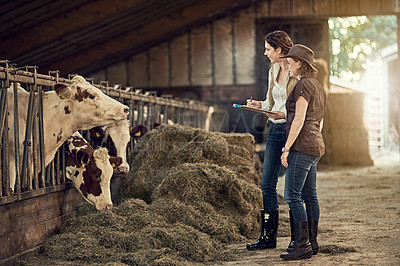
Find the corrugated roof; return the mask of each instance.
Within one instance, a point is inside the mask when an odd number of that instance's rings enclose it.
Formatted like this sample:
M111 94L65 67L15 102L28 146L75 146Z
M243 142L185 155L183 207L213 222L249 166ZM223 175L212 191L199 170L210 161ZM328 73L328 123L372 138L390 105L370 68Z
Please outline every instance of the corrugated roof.
M149 46L166 39L195 24L204 23L223 12L229 12L236 8L252 4L253 0L177 0L173 1L161 0L132 0L128 1L90 0L72 0L68 1L44 0L29 1L23 0L0 1L0 59L8 59L20 66L25 65L38 65L40 73L52 69L57 69L71 73L84 73L101 67L125 56L129 56Z

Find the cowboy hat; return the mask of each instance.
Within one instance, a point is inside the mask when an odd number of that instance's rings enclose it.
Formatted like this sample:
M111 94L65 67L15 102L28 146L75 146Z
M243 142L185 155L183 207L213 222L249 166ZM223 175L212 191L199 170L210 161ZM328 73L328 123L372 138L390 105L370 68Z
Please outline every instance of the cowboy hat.
M317 69L316 65L314 62L314 52L308 47L304 45L300 44L294 44L287 55L280 57L281 58L289 58L301 59L303 60L311 66L312 68Z

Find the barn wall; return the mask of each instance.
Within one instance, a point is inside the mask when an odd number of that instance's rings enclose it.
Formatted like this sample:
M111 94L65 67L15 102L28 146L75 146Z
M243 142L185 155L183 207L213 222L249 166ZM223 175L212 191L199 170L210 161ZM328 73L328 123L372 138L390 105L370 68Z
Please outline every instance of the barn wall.
M148 67L147 53L142 53L137 55L130 59L128 63L129 67L129 71L128 75L129 77L129 81L127 85L132 85L137 88L146 87L148 87ZM108 77L105 79L111 78L112 80L112 77Z
M172 87L187 86L189 83L189 65L188 48L189 50L188 41L189 36L186 34L183 35L178 37L172 40L170 46L170 54L171 80L170 82ZM134 82L131 84L135 84Z
M111 67L107 69L108 75L108 76L112 78L108 80L111 84L126 84L127 80L127 75L126 66L125 62L121 62L117 64L116 64Z
M203 86L202 91L208 95L212 92L205 91L220 86L253 86L257 81L255 69L256 59L256 40L255 23L256 19L278 19L282 21L286 19L325 19L336 16L367 15L376 15L393 14L399 11L395 0L323 0L319 1L311 0L272 0L270 1L261 1L257 4L200 26L195 27L177 36L172 36L166 41L139 53L118 64L129 65L124 68L118 68L127 75L124 75L117 71L106 71L113 66L92 75L96 77L100 77L104 80L119 80L118 83L125 81L126 85L145 89L160 88L182 87ZM248 93L237 95L235 90L230 93L224 93L224 98L213 98L217 102L230 102L238 96L242 98L247 97ZM329 47L328 43L323 43L314 49L319 50L316 56L327 60L329 56ZM311 32L311 37L317 33ZM203 100L202 95L199 100Z
M189 59L191 73L189 83L185 85L203 86L207 86L211 85L212 81L211 74L211 53L210 30L210 24L205 25L207 26L200 27L192 30L190 34L190 55L189 53L190 61Z
M169 78L168 51L168 47L166 43L163 43L162 45L152 48L149 53L149 58L150 62L149 63L150 68L149 87L162 87L166 86L169 82Z
M249 9L239 12L235 20L235 31L233 35L235 46L234 53L234 57L236 60L236 83L239 85L244 85L253 84L255 81L255 70L254 72L255 64L255 23L254 25L255 17L255 13L253 9Z
M215 84L222 85L229 85L233 84L233 66L232 43L231 35L232 29L232 17L227 17L222 19L218 20L213 23L213 49L214 47L213 53Z
M314 35L318 34L322 36L323 42L313 43L316 55L329 63L329 47L327 33L317 33L313 30L307 29L307 19L326 20L330 17L360 15L380 15L399 13L398 1L388 0L323 0L319 1L311 0L273 0L269 1L261 1L257 4L213 21L205 25L195 27L156 46L167 47L168 56L162 55L164 64L158 66L158 71L154 70L151 59L157 57L157 49L153 48L144 51L126 60L129 65L128 81L130 86L153 89L156 84L157 89L165 92L172 91L175 95L197 95L200 100L229 105L233 102L242 102L251 95L261 97L265 94L260 88L265 86L258 81L260 75L266 75L266 66L258 70L257 58L263 57L257 47L259 41L256 35L256 21L263 19L275 19L279 22L304 20L303 26L297 24L294 34L298 34L311 40L315 40ZM335 94L329 98L327 118L325 122L326 145L328 149L325 161L334 164L370 164L368 149L367 136L363 134L365 127L362 123L355 123L351 120L344 119L338 128L336 118L344 114L339 112L351 108L347 105L362 104L361 95L353 95L346 101L337 100L344 94ZM229 112L230 128L235 130L253 133L254 122L252 114L242 112L244 119L239 120L239 114L235 109ZM346 135L349 143L356 143L360 145L363 156L342 156L349 146L337 145ZM157 78L157 83L153 85L154 72L160 73L164 71L163 78ZM112 79L110 71L103 71L108 75L106 79ZM329 87L326 76L323 83L325 87ZM355 154L350 151L347 155ZM299 36L293 36L295 40Z
M211 93L212 88L228 86L254 86L255 80L255 19L258 8L253 6L217 20L202 26L197 27L138 54L116 65L126 64L128 67L112 66L92 74L95 79L115 81L119 83L125 81L127 86L132 86L136 88L156 88L160 90L173 87L203 87L199 91L204 92L206 97ZM222 98L213 98L214 102L229 101L249 95L245 90L239 96L236 89L230 93L225 91ZM201 94L199 100L204 100Z
M75 215L75 207L83 203L83 199L76 190L75 188L69 188L58 192L50 193L36 197L3 205L0 205L0 265L6 258L33 248L45 242L51 236L60 230L66 219Z

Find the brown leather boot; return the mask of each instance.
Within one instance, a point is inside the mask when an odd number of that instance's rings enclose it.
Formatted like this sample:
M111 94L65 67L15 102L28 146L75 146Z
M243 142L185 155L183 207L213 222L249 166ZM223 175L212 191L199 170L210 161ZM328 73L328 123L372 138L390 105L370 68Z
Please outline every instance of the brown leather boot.
M275 210L261 210L261 234L259 238L256 242L245 245L248 250L271 249L276 248L276 239L278 226L279 214L279 209Z
M302 220L296 225L296 229L295 246L293 251L287 254L283 254L279 256L285 260L294 260L307 259L311 258L313 252L309 241L308 227L308 223L306 220Z

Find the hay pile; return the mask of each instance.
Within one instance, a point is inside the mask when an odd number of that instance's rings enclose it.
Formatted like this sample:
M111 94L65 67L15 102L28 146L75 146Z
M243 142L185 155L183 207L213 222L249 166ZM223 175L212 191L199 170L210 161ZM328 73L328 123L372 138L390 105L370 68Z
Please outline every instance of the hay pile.
M41 255L49 260L68 261L97 264L122 263L129 265L191 265L202 262L224 260L233 256L224 249L224 243L235 243L258 236L259 226L257 217L262 204L261 192L259 188L261 165L258 158L254 154L254 140L250 134L234 134L212 133L185 126L160 126L146 135L137 146L136 155L131 163L131 171L121 179L119 194L114 199L116 205L111 211L99 212L82 208L77 218L68 221L61 232L44 245Z
M134 158L132 165L132 171L124 180L123 187L125 188L121 195L123 198L138 197L143 199L148 203L152 202L152 194L154 190L164 179L169 173L174 174L182 164L194 164L192 170L197 167L218 166L222 167L221 171L233 171L237 179L258 185L261 177L261 164L258 158L254 153L254 138L249 134L219 133L207 132L200 129L196 129L186 126L173 125L175 126L161 126L146 135L140 144L139 152ZM203 162L207 166L201 165L196 165ZM218 175L223 176L222 172Z

